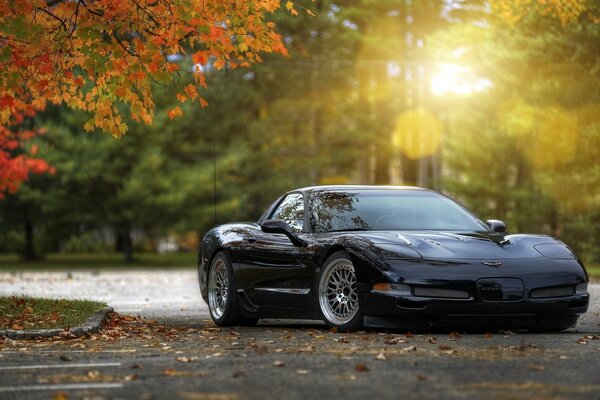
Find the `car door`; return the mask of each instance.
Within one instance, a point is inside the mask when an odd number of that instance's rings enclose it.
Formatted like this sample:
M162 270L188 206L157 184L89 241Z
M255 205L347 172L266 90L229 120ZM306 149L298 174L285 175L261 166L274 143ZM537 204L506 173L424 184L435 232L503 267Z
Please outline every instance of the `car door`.
M304 308L306 299L311 287L311 273L302 259L304 248L293 244L288 237L283 234L265 233L257 224L257 229L249 231L242 246L242 255L240 261L240 271L238 275L238 288L244 289L251 302L259 306L274 307ZM304 197L302 193L294 192L285 196L271 214L268 219L283 220L301 235L304 230Z

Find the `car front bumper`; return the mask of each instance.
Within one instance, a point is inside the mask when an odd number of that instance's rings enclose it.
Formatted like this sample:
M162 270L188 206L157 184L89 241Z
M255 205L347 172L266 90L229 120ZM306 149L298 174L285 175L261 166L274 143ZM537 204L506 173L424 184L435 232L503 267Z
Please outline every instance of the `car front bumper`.
M499 301L486 301L473 297L466 299L451 299L429 298L410 296L391 296L371 292L362 296L360 304L365 320L365 325L373 327L412 329L445 328L459 327L464 328L484 328L529 329L536 328L543 329L547 322L552 321L552 323L567 327L574 325L580 315L587 311L589 300L589 295L575 295L566 297L542 299L525 299L507 302Z

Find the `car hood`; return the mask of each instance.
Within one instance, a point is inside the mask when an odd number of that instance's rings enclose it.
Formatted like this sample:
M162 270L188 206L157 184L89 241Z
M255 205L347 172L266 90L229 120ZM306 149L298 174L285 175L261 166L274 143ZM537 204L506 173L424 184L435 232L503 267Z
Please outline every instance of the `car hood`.
M533 235L507 235L490 232L480 232L466 233L448 232L382 231L380 232L361 232L357 235L368 241L373 245L382 249L384 258L394 258L394 252L402 258L411 253L409 248L419 253L423 258L433 260L439 259L441 260L458 259L462 260L473 259L496 260L535 257L542 257L533 246L542 244L558 242L549 236Z

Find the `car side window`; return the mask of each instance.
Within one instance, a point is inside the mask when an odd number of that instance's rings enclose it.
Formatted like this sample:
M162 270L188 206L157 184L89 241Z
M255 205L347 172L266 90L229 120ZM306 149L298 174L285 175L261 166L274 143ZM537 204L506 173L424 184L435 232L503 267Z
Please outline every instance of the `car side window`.
M292 193L287 195L278 206L271 216L271 219L282 220L292 227L295 231L300 232L302 231L304 223L304 206L303 195L300 193Z

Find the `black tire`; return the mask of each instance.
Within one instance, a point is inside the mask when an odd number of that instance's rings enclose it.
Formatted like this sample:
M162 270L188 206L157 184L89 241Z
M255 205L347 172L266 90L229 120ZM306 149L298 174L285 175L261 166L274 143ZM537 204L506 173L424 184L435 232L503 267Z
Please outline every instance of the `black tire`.
M231 261L226 252L219 252L212 260L208 273L208 303L210 315L215 324L219 326L226 326L241 325L252 320L244 319L241 313L237 295L237 289L235 283L234 274ZM223 291L226 286L226 292L223 297Z
M338 251L330 256L324 263L321 269L317 285L317 299L322 319L329 328L334 328L341 332L360 330L363 326L363 318L358 299L358 292L354 267L348 254L344 251ZM338 280L336 284L336 277Z

